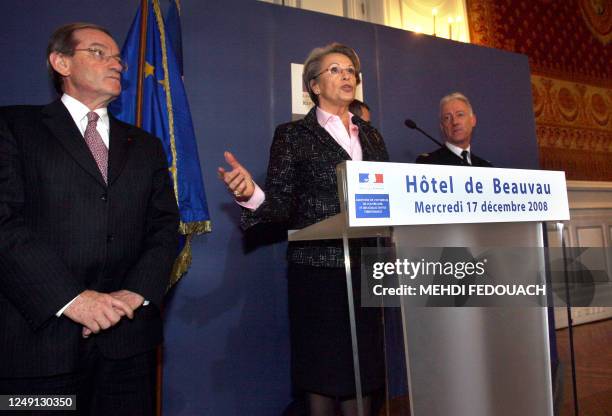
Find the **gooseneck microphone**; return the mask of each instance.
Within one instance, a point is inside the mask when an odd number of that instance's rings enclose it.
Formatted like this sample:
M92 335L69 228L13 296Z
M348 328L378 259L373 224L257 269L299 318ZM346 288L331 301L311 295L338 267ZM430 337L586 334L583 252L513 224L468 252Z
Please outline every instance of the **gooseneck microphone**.
M441 143L426 132L419 127L417 125L414 121L410 119L406 119L404 123L408 128L417 130L439 146L441 147L444 145Z

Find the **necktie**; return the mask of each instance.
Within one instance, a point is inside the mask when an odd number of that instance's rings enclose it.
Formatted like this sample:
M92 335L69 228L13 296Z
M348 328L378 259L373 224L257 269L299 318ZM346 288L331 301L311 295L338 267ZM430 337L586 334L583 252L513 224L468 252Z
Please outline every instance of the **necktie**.
M469 152L467 150L463 150L461 153L462 158L465 164L467 165L471 165L468 158Z
M99 118L98 114L94 112L89 112L87 115L88 122L84 134L85 141L93 156L105 182L107 182L108 156L108 150L103 141L101 136L96 128L97 122Z

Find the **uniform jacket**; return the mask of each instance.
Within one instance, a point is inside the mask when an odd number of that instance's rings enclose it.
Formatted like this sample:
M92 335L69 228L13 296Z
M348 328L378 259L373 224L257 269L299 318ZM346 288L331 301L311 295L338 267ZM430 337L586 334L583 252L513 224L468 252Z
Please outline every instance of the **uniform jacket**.
M445 145L429 153L425 153L418 156L415 163L427 164L450 165L485 167L492 167L493 165L488 161L479 157L472 153L470 156L472 164L470 165L466 164L461 157L458 156L447 148Z

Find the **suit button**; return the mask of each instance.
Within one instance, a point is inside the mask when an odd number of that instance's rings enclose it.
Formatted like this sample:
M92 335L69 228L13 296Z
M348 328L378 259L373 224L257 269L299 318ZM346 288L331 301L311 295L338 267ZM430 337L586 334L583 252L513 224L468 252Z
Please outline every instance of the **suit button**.
M106 202L107 200L107 194L105 193L101 195L100 198L102 201Z
M114 236L112 234L108 234L110 235L107 235L107 242L109 243L113 241L114 240Z

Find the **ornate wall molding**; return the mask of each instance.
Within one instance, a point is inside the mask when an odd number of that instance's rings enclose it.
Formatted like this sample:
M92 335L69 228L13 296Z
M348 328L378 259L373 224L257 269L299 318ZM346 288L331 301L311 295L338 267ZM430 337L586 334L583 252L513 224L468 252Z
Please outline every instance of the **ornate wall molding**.
M606 0L578 0L583 17L588 27L596 38L606 46L612 39L612 3Z
M574 128L602 130L612 134L612 89L581 83L537 75L531 75L534 110L537 123L550 125L574 127Z
M467 0L466 5L469 22L469 26L471 43L502 49L510 50L514 50L514 45L512 41L508 42L503 35L498 29L502 24L502 17L498 11L495 3L488 0Z
M612 87L612 43L609 42L612 37L612 6L609 0L478 0L466 0L471 39L473 43L507 50L528 55L531 71L559 78L570 79L597 85Z
M532 74L531 78L537 138L540 151L540 166L546 169L565 170L567 178L586 180L612 180L612 89Z
M526 54L529 59L537 137L540 153L540 166L545 169L565 170L567 179L590 180L612 180L612 64L612 42L612 8L609 0L466 0L472 42L478 44Z

